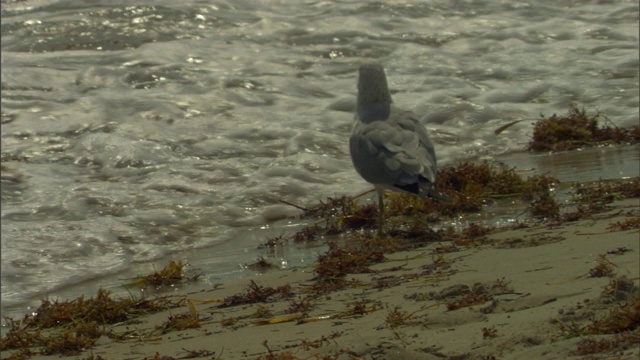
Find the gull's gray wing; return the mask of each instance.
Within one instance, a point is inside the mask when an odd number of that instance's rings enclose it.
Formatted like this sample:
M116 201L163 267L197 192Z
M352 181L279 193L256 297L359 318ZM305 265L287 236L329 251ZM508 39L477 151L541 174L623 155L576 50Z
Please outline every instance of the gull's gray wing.
M409 112L399 110L392 106L388 119L364 123L356 119L350 140L350 149L354 166L360 175L366 180L371 183L399 189L426 196L431 184L435 181L436 173L436 157L433 145L423 125Z

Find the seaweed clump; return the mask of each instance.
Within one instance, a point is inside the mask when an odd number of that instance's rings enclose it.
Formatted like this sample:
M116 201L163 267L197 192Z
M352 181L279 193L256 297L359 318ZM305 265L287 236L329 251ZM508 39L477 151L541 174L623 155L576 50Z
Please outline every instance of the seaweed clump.
M515 169L504 164L494 164L487 161L478 163L472 162L461 162L454 166L441 167L438 172L436 188L451 197L452 201L448 202L443 202L429 198L423 199L410 194L402 193L395 193L387 195L390 199L385 210L388 216L413 216L419 214L426 216L428 221L437 221L439 216L454 216L464 213L472 213L479 212L488 199L512 196L516 196L522 192L525 180L516 173Z
M182 261L177 262L173 260L169 260L167 265L164 268L149 275L139 276L137 279L128 285L133 286L140 286L158 289L168 286L173 286L180 283L196 281L202 275L201 273L189 274L186 273L185 269L188 265L186 262Z
M591 320L591 323L583 327L579 327L579 331L587 335L601 335L601 337L597 338L589 336L579 341L575 353L579 355L588 355L629 348L640 343L640 296L637 295L631 299L608 311L608 313L600 317Z
M531 215L536 218L556 220L560 213L560 205L555 198L553 191L555 186L559 181L554 177L541 175L525 178L517 173L516 169L505 164L486 161L478 162L468 161L440 168L438 174L436 188L449 197L452 201L440 201L429 198L421 198L409 193L386 193L385 216L387 220L387 235L395 240L409 240L414 244L445 240L446 234L434 231L428 224L439 221L443 217L453 217L461 214L481 212L485 206L490 205L501 199L520 199L528 203ZM334 235L356 230L376 228L379 217L377 204L371 203L360 204L357 199L369 192L353 197L345 196L328 198L311 207L307 208L283 201L304 211L302 218L317 218L317 222L288 237L282 236L267 240L265 246L283 245L289 241L300 242L314 241L326 235Z
M74 355L92 346L98 338L104 335L108 336L112 335L104 326L126 321L142 315L156 312L180 306L180 301L172 302L165 298L147 299L123 298L113 298L109 291L100 288L95 297L89 298L82 296L73 300L63 301L44 299L38 309L31 315L27 315L21 320L15 320L11 318L4 318L12 329L0 339L0 351L19 349L24 358L35 353L29 349L35 347L41 347L39 353L50 355L56 354L65 355Z
M325 253L318 256L315 272L317 275L317 279L314 285L315 292L324 292L336 290L342 288L347 284L346 278L346 274L367 273L371 272L369 266L384 260L383 251L377 247L360 246L355 248L350 249L340 246L334 242L328 242L329 249Z
M539 218L555 219L559 216L560 205L553 195L553 188L559 181L554 177L543 175L537 175L525 179L517 173L514 168L501 163L495 164L486 161L478 163L470 162L462 162L454 166L449 166L441 168L438 173L437 188L451 196L452 202L442 202L432 199L422 199L409 194L391 194L387 210L389 216L413 216L419 214L426 216L428 220L437 220L439 216L456 216L463 213L476 213L481 211L484 205L491 203L494 199L511 198L520 198L529 203L532 216Z
M612 144L637 143L640 139L640 126L636 126L628 129L608 126L602 127L598 127L599 112L589 117L584 109L579 109L573 104L566 115L561 116L554 114L546 119L543 114L541 119L535 124L533 136L529 143L529 149L536 151L549 151L570 150L600 144Z
M233 295L226 298L223 301L219 306L221 308L240 305L244 304L263 303L280 299L290 298L293 294L290 284L283 285L276 288L261 286L251 280L251 281L245 292Z
M610 278L610 282L603 290L599 298L576 306L576 308L569 311L559 319L560 330L562 335L567 338L582 337L573 352L577 355L590 355L616 352L636 346L640 343L640 297L638 290L633 281L623 276L615 276Z
M189 329L194 328L199 328L201 323L199 318L197 314L187 313L182 314L174 315L169 315L167 321L162 324L159 328L162 334L165 334L174 331Z

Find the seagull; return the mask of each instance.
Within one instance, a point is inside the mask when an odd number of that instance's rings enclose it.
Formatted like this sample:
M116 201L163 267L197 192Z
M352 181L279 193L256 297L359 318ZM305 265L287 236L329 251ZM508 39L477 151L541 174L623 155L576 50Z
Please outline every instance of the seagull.
M436 178L437 160L433 144L424 126L418 121L413 113L396 108L392 103L383 66L377 63L364 63L359 67L357 104L356 108L355 119L349 141L350 152L353 164L358 174L365 180L374 185L378 195L379 212L378 233L382 235L384 224L384 191L388 190L411 193L423 198L428 197L448 201L448 196L435 190L434 185Z

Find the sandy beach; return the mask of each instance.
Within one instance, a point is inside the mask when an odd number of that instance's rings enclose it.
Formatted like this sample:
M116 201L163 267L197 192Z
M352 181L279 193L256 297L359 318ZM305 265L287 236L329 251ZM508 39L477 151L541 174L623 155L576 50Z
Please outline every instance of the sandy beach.
M640 147L638 23L640 1L208 1L2 0L0 151L0 360L155 360L196 359L318 360L395 359L640 359ZM371 187L391 186L385 197L378 197Z
M434 243L425 247L385 255L385 260L369 267L370 271L346 276L347 286L340 290L310 297L315 275L313 267L271 271L249 279L227 282L217 287L184 294L184 306L146 316L111 327L112 333L124 335L120 340L102 336L91 349L69 359L183 359L187 358L230 359L540 359L597 358L635 359L640 355L640 338L637 327L640 238L637 227L625 230L616 225L639 218L639 199L627 199L612 203L609 210L575 222L532 225L518 229L499 230L469 242L468 246L456 247L449 243ZM277 289L263 302L225 306L222 300L248 293ZM636 327L624 335L603 334L612 319L627 314ZM163 326L171 316L198 319L194 328L163 333ZM36 355L30 359L50 359L61 357ZM2 359L8 359L12 352L3 352Z

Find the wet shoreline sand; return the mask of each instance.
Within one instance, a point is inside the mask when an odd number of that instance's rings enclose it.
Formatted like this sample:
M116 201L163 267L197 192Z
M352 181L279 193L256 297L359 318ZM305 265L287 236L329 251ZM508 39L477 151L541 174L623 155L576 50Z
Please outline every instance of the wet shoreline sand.
M182 295L188 301L181 307L138 318L133 322L110 327L114 333L128 334L129 340L117 341L102 336L92 349L68 358L139 359L178 359L197 354L196 358L236 359L249 358L278 359L430 359L449 358L472 359L509 359L534 358L557 359L595 357L634 358L640 354L637 329L632 331L631 344L592 354L583 352L598 341L615 343L616 334L587 334L585 329L596 328L599 322L638 298L639 262L640 245L638 229L620 230L614 225L638 217L640 208L637 197L614 202L608 210L578 221L553 224L547 223L515 229L494 231L473 246L451 249L448 243L434 243L422 248L386 254L384 261L369 267L372 272L346 275L346 288L307 298L315 276L313 267L273 271L248 279L228 281L216 288L209 287ZM265 302L221 307L221 301L237 294L248 294L252 289L288 288L289 293L284 299L274 295ZM200 327L161 334L157 332L171 316L197 315ZM608 263L611 273L600 272ZM30 359L57 358L38 355Z

